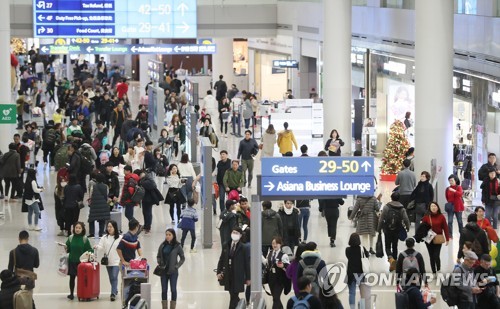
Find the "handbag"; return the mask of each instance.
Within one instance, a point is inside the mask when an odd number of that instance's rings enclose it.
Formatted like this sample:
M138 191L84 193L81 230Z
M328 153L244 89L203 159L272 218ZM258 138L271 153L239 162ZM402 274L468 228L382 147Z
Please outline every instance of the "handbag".
M399 236L398 237L400 241L405 241L407 237L407 232L405 228L403 227L402 226L399 232Z
M453 213L454 211L454 204L450 202L446 202L448 203L445 203L445 212L449 213Z
M446 242L444 235L440 234L439 235L435 235L435 236L432 241L433 244L442 244Z
M165 275L166 265L157 265L154 270L153 273L154 275L159 276L161 277L164 273Z
M60 256L58 266L58 274L64 276L66 276L68 273L68 262L69 254L65 253Z
M131 260L130 263L130 269L141 270L147 269L147 261L146 259L143 259L139 260Z
M409 202L407 206L407 210L412 210L416 208L416 204L415 200L413 200Z
M176 189L178 190L172 191L170 191L167 193L169 198L172 202L177 202L179 198L180 190Z
M379 233L378 236L376 244L376 257L379 258L383 258L384 256L383 246L381 233Z
M107 266L108 264L109 266L109 259L108 257L112 247L113 247L113 245L116 240L116 237L113 241L113 242L109 249L107 254L103 254L105 255L101 258L101 265Z
M365 250L364 250L363 246L360 246L361 254L361 260L363 273L369 273L370 271L370 262L368 258L365 254Z

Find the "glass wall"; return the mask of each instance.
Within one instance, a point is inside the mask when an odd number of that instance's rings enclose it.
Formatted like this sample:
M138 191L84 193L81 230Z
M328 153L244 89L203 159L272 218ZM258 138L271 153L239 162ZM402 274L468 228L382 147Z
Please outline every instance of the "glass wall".
M454 0L458 2L456 2L456 13L461 14L470 14L474 15L477 14L477 0Z
M408 9L414 10L415 8L415 0L383 0L381 4L381 7L391 8Z

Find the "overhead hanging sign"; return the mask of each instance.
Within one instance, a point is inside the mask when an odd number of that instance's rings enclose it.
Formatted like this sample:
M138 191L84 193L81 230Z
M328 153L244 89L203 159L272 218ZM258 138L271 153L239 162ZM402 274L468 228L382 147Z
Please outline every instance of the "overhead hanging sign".
M280 68L298 68L299 64L300 63L296 60L273 60L273 67Z
M34 36L38 38L83 37L144 38L197 38L197 0L33 0L33 12Z
M120 44L92 45L88 44L72 45L53 45L55 44L45 45L41 44L40 47L40 54L159 54L174 55L197 54L216 54L216 45L179 44L149 44Z

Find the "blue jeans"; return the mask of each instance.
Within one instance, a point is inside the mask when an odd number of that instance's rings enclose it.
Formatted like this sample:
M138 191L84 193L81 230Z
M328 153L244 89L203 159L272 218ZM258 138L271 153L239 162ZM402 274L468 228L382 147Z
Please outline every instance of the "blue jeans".
M109 279L111 286L111 294L116 295L114 296L118 295L118 278L120 266L108 266L106 267L108 274Z
M225 187L223 183L218 183L219 189L219 205L221 213L225 211L226 210L225 203L226 194Z
M161 294L162 300L168 300L168 281L170 281L171 293L171 301L176 301L177 297L177 287L178 273L174 273L176 274L167 275L163 275L161 276L162 296Z
M489 219L494 229L497 229L498 219L499 212L500 208L500 206L495 206L494 203L489 202L491 203L487 204L486 205L485 210L486 212L485 217Z
M134 220L134 205L128 205L126 206L125 207L125 216L130 222L133 218Z
M33 218L32 220L33 214L35 214L35 225L38 225L38 223L40 212L39 206L38 202L34 202L34 203L28 206L28 224L31 225L32 225Z
M149 203L144 203L143 201L142 206L142 211L144 219L144 228L147 232L148 231L151 229L152 221L153 217L152 212L153 205Z
M453 235L453 218L455 214L455 218L456 217L459 229L459 234L461 234L463 229L462 212L452 212L448 213L448 226L450 237L454 236Z
M355 279L349 285L348 283L349 295L349 304L351 308L355 305L356 291L357 284Z
M250 123L251 118L247 119L244 119L245 129L249 129Z
M359 286L360 294L360 299L364 299L365 301L365 308L371 308L370 298L371 292L371 288L363 282L358 283L355 278L349 285L348 283L349 295L349 302L350 308L355 308L356 288L358 286Z
M303 231L302 240L307 240L308 234L308 222L310 215L310 208L308 207L304 207L302 208L298 208L300 209L299 222L300 228L303 228Z

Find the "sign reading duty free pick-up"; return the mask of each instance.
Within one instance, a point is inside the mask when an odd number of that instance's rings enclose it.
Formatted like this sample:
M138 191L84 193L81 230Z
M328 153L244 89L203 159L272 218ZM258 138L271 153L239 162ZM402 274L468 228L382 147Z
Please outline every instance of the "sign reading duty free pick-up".
M370 195L374 194L375 185L374 170L374 157L304 157L288 158L284 157L282 158L262 158L262 173L260 193L263 198L270 197L282 198L291 197L327 197L347 195Z
M16 105L14 104L0 104L0 124L16 124Z

